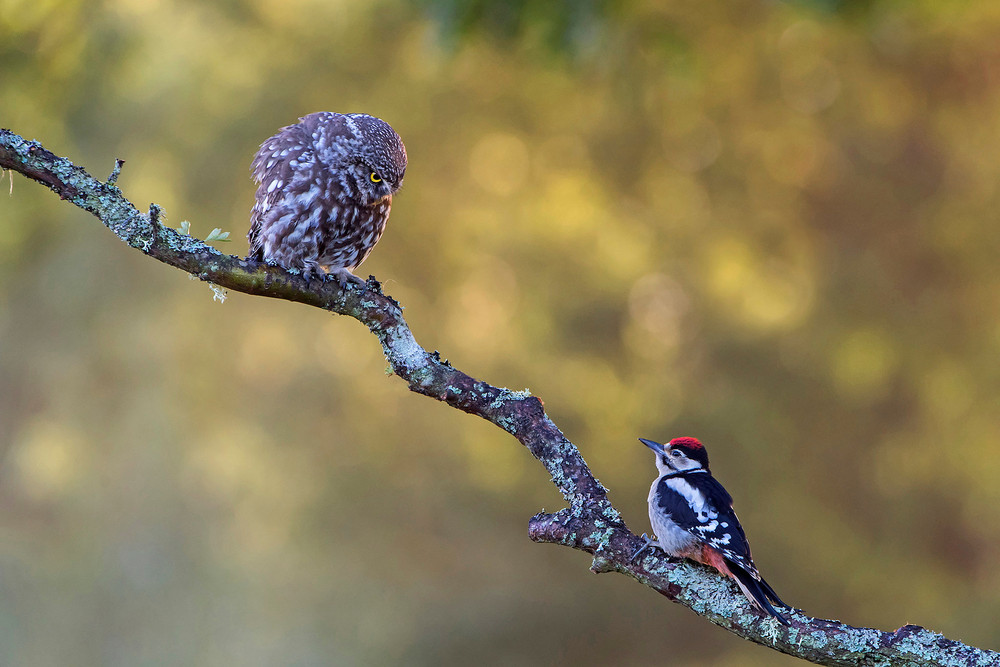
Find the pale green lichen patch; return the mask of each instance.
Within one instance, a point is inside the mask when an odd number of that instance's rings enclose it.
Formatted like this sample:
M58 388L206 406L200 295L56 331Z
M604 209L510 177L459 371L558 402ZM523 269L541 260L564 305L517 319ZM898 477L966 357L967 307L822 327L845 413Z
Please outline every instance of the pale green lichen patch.
M507 432L513 434L517 434L517 425L516 420L511 417L505 415L495 416L492 421Z
M526 389L518 391L514 391L504 387L500 387L498 392L489 405L489 409L494 412L505 411L509 410L509 403L516 402L531 397L530 391ZM510 433L514 433L515 423L513 419L501 418L497 418L495 422ZM500 423L501 419L504 423Z
M623 522L622 514L609 502L605 502L601 511L601 515L609 522L620 526Z
M426 353L416 341L412 333L407 327L397 326L389 330L386 335L384 344L386 348L387 355L394 362L394 366L401 367L409 374L413 374L425 365Z
M595 530L590 533L586 539L588 544L594 545L597 553L604 551L609 547L612 536L614 535L615 529L602 520L599 519L594 521Z
M507 388L501 387L499 391L490 404L489 408L494 411L507 409L507 405L509 402L518 400L522 398L517 392L513 392Z
M658 573L679 588L678 600L682 601L694 611L727 627L739 626L746 627L757 625L762 631L759 641L772 645L780 635L780 623L775 619L761 619L738 590L726 578L690 561L683 561L670 568L663 566L650 570ZM769 624L774 626L766 629L762 624Z
M146 252L150 248L155 237L154 228L147 216L140 213L131 203L126 200L116 188L106 188L110 191L91 197L84 203L77 203L83 208L92 212L97 215L104 225L130 246Z
M828 642L825 633L818 631L810 631L804 635L802 644L817 649L824 649Z
M576 480L571 477L566 476L561 473L554 473L551 477L552 481L557 487L563 496L565 500L572 503L576 501L578 497Z
M968 652L964 651L960 653L942 651L941 641L949 641L942 635L925 629L921 629L913 632L898 642L895 647L900 651L912 655L916 661L915 664L939 665L943 667L965 667L972 665L984 667L1000 665L1000 654L986 651L977 651L976 662L969 662L973 656Z
M192 253L196 252L205 253L219 257L225 257L225 254L199 240L188 235L182 234L173 229L162 226L159 226L158 233L158 239L165 244L171 249L179 253Z
M210 288L213 293L213 301L216 301L220 303L224 303L228 296L228 291L224 288L219 286L212 283L208 283Z
M878 646L884 634L877 630L866 628L855 628L840 623L839 628L840 632L837 636L837 643L841 650L846 650L853 653L864 654L868 653ZM810 646L817 649L824 649L832 642L828 633L814 631L809 633Z

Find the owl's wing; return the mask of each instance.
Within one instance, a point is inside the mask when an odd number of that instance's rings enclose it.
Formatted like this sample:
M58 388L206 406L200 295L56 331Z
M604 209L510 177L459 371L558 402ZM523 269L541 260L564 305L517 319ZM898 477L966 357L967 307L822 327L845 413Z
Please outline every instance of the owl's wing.
M281 208L282 200L287 198L288 187L297 174L290 164L294 159L301 167L308 162L306 153L313 153L310 139L300 125L296 124L284 128L264 142L253 158L251 165L251 174L258 185L251 213L250 228L247 236L249 243L249 258L262 260L264 247L263 228L267 222L274 219L275 208Z

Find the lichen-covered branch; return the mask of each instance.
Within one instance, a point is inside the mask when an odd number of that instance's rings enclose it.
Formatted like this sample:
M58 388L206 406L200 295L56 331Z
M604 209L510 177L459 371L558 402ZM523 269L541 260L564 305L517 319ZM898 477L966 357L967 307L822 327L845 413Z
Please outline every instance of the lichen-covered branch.
M643 542L630 531L577 450L545 413L542 402L528 393L496 387L465 374L417 344L396 301L382 293L380 285L371 277L365 285L350 284L342 288L337 280L307 280L297 274L259 262L226 255L200 241L161 225L157 205L144 214L128 201L115 184L122 165L117 161L108 182L98 180L76 165L7 130L0 130L0 165L46 185L64 199L92 213L126 244L215 285L244 293L296 301L358 319L378 337L393 372L406 382L410 389L486 419L513 435L544 465L569 507L554 514L538 514L529 521L530 539L569 546L592 554L594 572L616 571L629 576L747 640L820 664L879 666L921 665L968 666L1000 665L1000 654L972 647L910 624L892 633L808 617L799 611L789 614L788 628L754 610L728 580L695 563L674 561L653 550L636 563L629 563L630 556Z

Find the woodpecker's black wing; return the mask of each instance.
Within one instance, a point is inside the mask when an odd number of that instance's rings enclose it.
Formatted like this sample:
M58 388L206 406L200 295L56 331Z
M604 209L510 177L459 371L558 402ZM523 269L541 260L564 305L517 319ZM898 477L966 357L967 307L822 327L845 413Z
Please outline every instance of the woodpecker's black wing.
M733 509L731 496L719 482L707 472L698 472L677 477L661 479L658 491L658 503L663 511L669 513L675 522L694 536L708 544L722 554L733 572L764 608L784 622L768 601L768 597L782 607L788 607L761 577L753 562L749 544L744 531Z
M690 487L695 500L690 509L693 519L690 524L685 525L689 532L722 552L726 557L739 563L753 575L757 573L752 561L749 545L743 529L732 507L732 498L722 485L708 473L685 475L683 479Z

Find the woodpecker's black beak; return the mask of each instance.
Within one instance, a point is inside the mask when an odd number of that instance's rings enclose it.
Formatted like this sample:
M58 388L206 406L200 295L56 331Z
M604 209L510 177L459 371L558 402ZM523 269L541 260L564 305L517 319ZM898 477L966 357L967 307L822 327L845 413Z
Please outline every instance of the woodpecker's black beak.
M665 455L665 446L661 444L654 441L642 438L639 438L639 441L659 455Z

